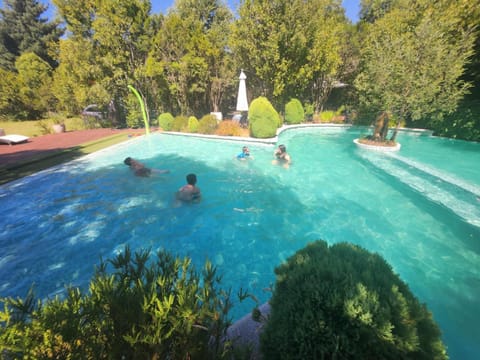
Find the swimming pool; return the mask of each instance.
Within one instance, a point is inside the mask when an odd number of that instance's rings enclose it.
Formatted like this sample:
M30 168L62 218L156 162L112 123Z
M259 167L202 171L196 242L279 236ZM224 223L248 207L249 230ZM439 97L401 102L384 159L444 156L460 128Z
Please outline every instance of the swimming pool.
M100 257L110 258L127 244L133 248L167 249L181 256L188 255L198 267L208 258L219 268L225 287L232 287L234 293L241 287L254 293L262 303L270 297L267 289L274 281L273 268L312 240L323 239L330 243L349 241L381 254L421 300L427 304L441 328L452 359L474 359L480 351L480 336L478 332L480 293L480 144L425 136L414 133L401 133L398 138L403 148L396 154L381 154L356 148L352 140L368 130L352 128L307 128L285 131L278 140L286 145L294 163L289 169L271 165L273 145L249 144L254 160L238 161L234 158L244 143L159 134L135 139L67 164L0 187L0 296L24 296L31 283L35 281L37 294L43 298L62 292L65 284L86 286ZM173 193L185 183L185 174L195 172L204 197L200 204L174 206ZM171 174L147 178L135 178L122 162L127 155L140 159L150 167L171 169ZM232 315L237 319L252 308L253 302L248 302L234 306Z

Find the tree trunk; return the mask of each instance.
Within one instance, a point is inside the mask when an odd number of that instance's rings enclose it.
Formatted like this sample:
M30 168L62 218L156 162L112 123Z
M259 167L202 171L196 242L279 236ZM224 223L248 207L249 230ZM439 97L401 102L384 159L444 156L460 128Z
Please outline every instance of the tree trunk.
M400 123L398 120L396 123L396 126L392 135L390 139L390 141L396 142L394 141L396 141L396 137L398 133L398 130Z
M373 139L376 141L385 141L388 131L388 126L389 120L388 113L384 111L379 115L375 121Z

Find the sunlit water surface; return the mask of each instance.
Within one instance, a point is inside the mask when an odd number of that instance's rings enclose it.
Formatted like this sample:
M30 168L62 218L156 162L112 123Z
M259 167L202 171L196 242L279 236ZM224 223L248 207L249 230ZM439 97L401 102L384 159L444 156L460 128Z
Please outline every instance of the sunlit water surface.
M66 283L86 287L100 257L111 258L128 244L132 249L149 248L155 251L162 248L181 256L191 256L196 266L201 266L208 257L223 275L223 287L232 287L233 293L242 288L254 293L261 302L266 302L271 294L266 290L274 281L273 268L311 241L323 239L331 244L347 240L382 255L422 302L426 302L440 326L452 359L477 359L480 352L480 191L480 144L402 133L397 137L402 146L401 152L389 155L359 149L351 142L366 130L340 128L286 130L280 137L294 161L289 169L271 165L273 145L249 144L254 160L243 162L233 158L241 149L242 143L159 134L138 138L67 164L0 187L0 296L24 296L32 283L36 283L36 293L42 298L62 292ZM185 175L191 171L197 174L204 199L198 204L175 206L173 194L185 181ZM168 168L171 174L147 178L136 178L122 162L127 155L137 158L153 168ZM236 320L252 309L253 301L236 304L231 314Z

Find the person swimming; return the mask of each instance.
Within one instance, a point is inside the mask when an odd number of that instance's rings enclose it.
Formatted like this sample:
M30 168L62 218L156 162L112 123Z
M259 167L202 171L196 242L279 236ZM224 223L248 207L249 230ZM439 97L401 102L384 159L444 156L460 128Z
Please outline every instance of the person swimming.
M183 186L178 190L176 194L176 198L179 200L190 202L191 201L199 201L201 197L201 193L200 188L196 186L197 180L197 178L195 174L191 173L186 176L186 178L187 184Z
M124 163L125 164L130 167L130 168L134 173L137 176L143 177L147 177L151 175L151 169L147 168L144 164L130 157L126 157L128 158L125 158Z
M149 168L148 168L142 163L130 157L128 157L124 159L124 164L125 164L130 167L130 168L134 173L136 176L143 177L147 177L151 176L152 173L167 173L170 171L168 170L153 170Z
M238 160L244 160L251 159L249 148L247 146L243 146L242 150L243 151L236 156Z
M291 159L289 155L286 150L286 146L282 144L278 146L278 147L274 152L275 161L274 159L271 164L281 164L286 168L288 168L291 163Z

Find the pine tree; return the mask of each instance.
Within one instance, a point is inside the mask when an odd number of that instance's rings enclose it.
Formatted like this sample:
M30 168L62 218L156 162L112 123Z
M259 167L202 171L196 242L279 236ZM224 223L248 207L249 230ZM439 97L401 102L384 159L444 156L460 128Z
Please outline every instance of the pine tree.
M60 39L63 33L57 22L49 22L47 18L42 16L49 7L36 0L3 0L3 9L0 9L0 67L9 70L13 70L16 58L22 54L28 52L32 52L55 68L56 63L49 53L49 48Z

